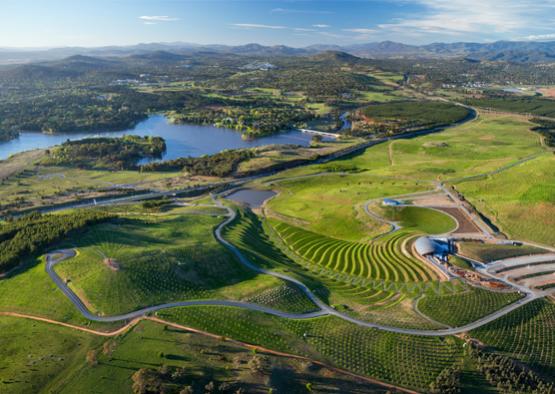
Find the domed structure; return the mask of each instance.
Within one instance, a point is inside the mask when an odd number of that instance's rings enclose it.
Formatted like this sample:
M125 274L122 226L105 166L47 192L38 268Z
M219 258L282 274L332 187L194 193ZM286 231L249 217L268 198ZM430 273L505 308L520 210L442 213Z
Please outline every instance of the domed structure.
M417 239L414 245L416 252L422 256L424 256L434 254L438 252L437 248L434 242L434 241L427 237L423 236Z

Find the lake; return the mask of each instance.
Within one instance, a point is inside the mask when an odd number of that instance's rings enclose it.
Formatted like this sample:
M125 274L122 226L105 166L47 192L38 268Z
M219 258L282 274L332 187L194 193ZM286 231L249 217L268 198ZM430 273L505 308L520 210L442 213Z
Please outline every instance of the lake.
M246 188L244 189L240 189L226 196L225 198L231 200L248 205L251 208L257 208L261 207L264 202L268 199L276 195L274 191L269 190L265 190L251 189Z
M167 146L167 150L163 157L164 161L187 156L196 157L208 154L214 154L226 149L247 148L272 144L292 144L306 146L310 145L311 135L296 130L250 140L243 140L239 132L227 129L210 126L186 125L179 125L171 124L163 115L155 115L140 123L133 129L115 132L89 132L58 134L51 135L35 132L21 132L19 138L6 142L0 143L0 160L4 160L13 154L39 148L45 149L62 143L69 139L74 140L93 137L119 137L125 135L156 136L164 138Z

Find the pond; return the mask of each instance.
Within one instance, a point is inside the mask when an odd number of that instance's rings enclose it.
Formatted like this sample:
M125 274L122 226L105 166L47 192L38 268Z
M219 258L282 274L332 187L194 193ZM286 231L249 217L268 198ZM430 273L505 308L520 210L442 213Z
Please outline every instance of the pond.
M247 148L272 144L292 144L306 146L310 145L311 135L296 130L250 140L244 140L239 132L233 130L208 126L191 125L187 124L181 125L171 124L163 115L155 115L138 124L135 128L116 132L88 132L57 134L52 135L35 132L21 132L19 138L6 142L0 143L0 160L6 159L11 155L24 151L41 148L45 149L62 143L69 139L74 140L93 137L119 137L124 135L157 136L164 138L167 146L167 150L163 157L164 161L187 156L196 157L208 154L214 154L226 149Z
M227 199L248 205L251 208L258 208L268 199L277 194L273 191L269 190L246 189L240 189L226 196L226 200Z

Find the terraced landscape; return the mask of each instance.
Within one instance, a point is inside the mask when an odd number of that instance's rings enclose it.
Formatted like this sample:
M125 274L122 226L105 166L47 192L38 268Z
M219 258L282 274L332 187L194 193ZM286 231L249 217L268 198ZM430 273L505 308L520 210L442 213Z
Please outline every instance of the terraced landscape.
M55 163L57 150L26 153L0 163L0 191L7 214L0 220L0 256L9 256L9 270L0 273L0 350L0 393L126 392L135 394L384 392L552 394L555 389L555 268L553 147L547 131L521 114L485 112L463 104L468 93L444 88L424 70L433 63L392 67L390 63L333 52L302 57L270 58L238 64L239 55L207 54L173 63L175 54L161 52L157 71L168 75L145 74L130 86L110 80L96 100L114 102L129 94L132 100L117 113L149 100L160 100L156 107L141 106L136 115L164 112L176 121L232 127L243 133L247 145L257 135L276 134L286 127L297 129L307 146L255 147L165 161L126 162L127 170L88 168L90 157L103 156L101 145L75 163L70 154L49 169L43 166L46 155ZM58 232L51 225L85 212L99 215L99 220ZM413 132L411 128L452 122L445 127ZM104 164L124 153L113 148ZM172 80L190 68L196 71L182 80ZM444 118L443 110L458 116Z
M429 266L413 257L407 256L410 244L415 236L409 232L398 232L371 243L361 243L344 241L324 236L281 222L271 222L273 227L286 245L298 255L310 263L323 267L324 269L370 279L398 282L423 282L441 279L438 275Z

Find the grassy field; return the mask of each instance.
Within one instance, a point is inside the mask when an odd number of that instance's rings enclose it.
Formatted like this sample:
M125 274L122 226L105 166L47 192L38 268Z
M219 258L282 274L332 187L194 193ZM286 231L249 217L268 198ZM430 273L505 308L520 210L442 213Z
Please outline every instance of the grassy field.
M430 185L419 181L385 179L365 173L351 174L347 175L330 173L325 175L287 180L274 184L280 193L267 204L270 214L274 211L283 219L290 219L293 223L298 222L303 224L309 230L332 237L351 241L368 240L371 236L383 232L383 225L369 217L362 209L360 205L367 200L384 196L410 193L429 189Z
M511 238L533 241L555 246L555 233L551 230L555 224L555 175L552 170L555 165L555 155L547 154L500 173L479 180L457 183L456 186L480 211L493 220L496 225Z
M285 286L283 281L267 275L258 275L239 263L212 235L212 229L224 219L220 216L176 214L172 210L168 214L127 216L110 223L94 226L77 239L66 242L66 246L75 246L79 255L57 265L56 270L69 284L94 312L104 315L112 315L166 302L199 299L233 299L264 303L277 307L291 307L296 311L312 305L297 289ZM291 299L290 303L282 302L283 299Z
M57 287L45 271L45 265L44 258L40 258L35 261L29 261L27 265L20 271L7 278L0 279L0 311L9 312L16 312L42 316L65 322L90 326L101 328L112 327L112 324L106 324L94 323L87 321ZM40 299L40 303L36 301Z
M202 179L183 179L178 172L153 173L133 171L115 171L89 170L74 168L34 165L34 156L26 155L25 163L20 163L17 172L12 172L9 177L1 181L0 193L1 207L12 205L27 207L59 203L78 197L90 196L95 197L112 188L124 187L131 184L144 188L150 187L163 189L179 185L184 186L194 183L202 183ZM6 162L9 168L11 162L24 161L16 157Z
M361 328L333 317L329 317L306 320L288 320L233 308L218 307L200 308L193 307L170 310L158 313L161 317L200 329L206 329L223 336L283 351L310 357L378 379L421 390L425 390L441 371L459 360L462 354L462 343L456 338L439 338L399 335L373 329ZM252 331L253 323L258 328Z
M285 392L300 393L306 392L306 384L310 382L315 392L336 389L355 392L367 387L371 392L384 393L384 389L374 385L358 383L325 369L316 367L311 368L305 362L254 353L244 348L218 340L186 332L150 322L143 322L130 333L120 338L109 340L111 351L106 354L101 350L98 355L99 363L95 366L82 368L66 380L61 388L62 393L85 392L94 386L98 392L131 393L132 376L138 369L143 368L154 370L168 369L172 371L178 369L182 371L178 378L164 379L174 384L169 384L166 390L175 390L176 394L184 386L191 386L198 392L204 392L203 387L212 381L216 383L216 388L224 383L231 391L240 388L249 392L268 392L271 388L276 392Z
M25 319L1 316L0 321L0 346L2 350L2 357L4 361L0 370L0 393L47 392L58 384L64 377L73 373L78 369L85 365L86 354L88 350L99 345L101 341L96 336L40 322L35 322Z
M479 288L468 287L467 291L455 294L445 295L427 295L420 299L418 303L418 308L422 313L436 321L455 327L461 326L470 323L499 309L521 298L523 296L515 292L507 293L495 292Z
M5 393L40 392L73 393L105 392L132 393L133 375L140 369L169 372L161 376L166 392L177 392L187 385L200 392L211 380L218 387L241 388L250 392L266 392L271 388L278 392L305 393L307 383L311 384L315 392L340 389L344 392L361 392L386 393L381 386L357 382L346 376L299 360L254 353L243 347L147 321L142 322L124 335L113 338L104 338L81 332L40 322L8 317L0 317L0 341L4 354L9 355L10 363L0 368L0 392Z
M440 133L407 140L399 140L369 148L362 154L347 160L360 169L372 170L371 175L391 176L401 180L407 177L411 179L446 180L483 173L494 170L528 156L542 151L539 135L530 131L531 124L516 116L481 114L477 120L444 131Z
M440 180L449 181L491 172L543 151L538 134L529 131L530 124L518 117L487 114L472 122L435 134L407 140L398 140L368 148L364 153L323 165L315 165L283 172L267 181L281 193L268 204L270 210L280 215L281 220L291 219L291 221L313 231L337 238L353 241L368 239L382 231L381 224L370 219L360 208L361 203L370 199L433 189L432 181ZM540 169L535 171L538 175L554 162L551 156L545 155L532 162L547 161ZM339 168L343 167L351 169L345 174L330 172L331 164ZM464 187L463 192L467 191L471 181L456 186ZM526 164L508 170L499 175L522 168ZM544 180L550 175L543 175Z
M443 234L454 230L457 225L456 221L451 217L441 212L435 210L413 206L407 206L405 207L388 207L384 209L386 218L390 220L398 222L405 229L434 235L435 234Z

